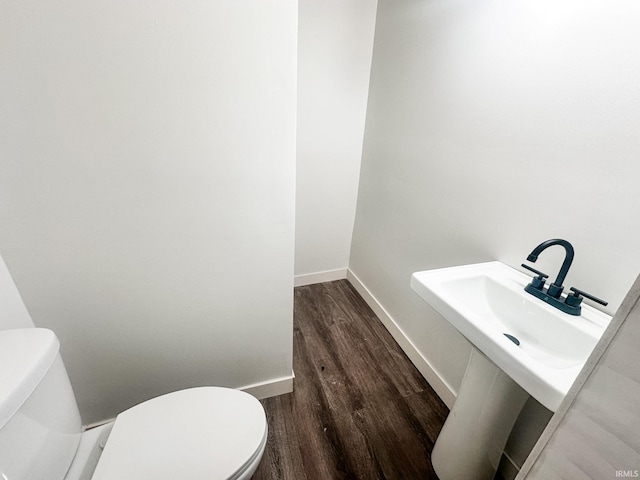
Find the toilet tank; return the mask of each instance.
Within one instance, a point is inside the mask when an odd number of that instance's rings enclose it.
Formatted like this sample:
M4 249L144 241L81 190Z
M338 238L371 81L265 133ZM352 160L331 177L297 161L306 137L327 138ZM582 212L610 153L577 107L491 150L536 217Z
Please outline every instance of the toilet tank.
M0 330L0 480L63 480L75 454L81 435L81 423L76 401L65 368L59 353L59 341L52 331L39 328Z

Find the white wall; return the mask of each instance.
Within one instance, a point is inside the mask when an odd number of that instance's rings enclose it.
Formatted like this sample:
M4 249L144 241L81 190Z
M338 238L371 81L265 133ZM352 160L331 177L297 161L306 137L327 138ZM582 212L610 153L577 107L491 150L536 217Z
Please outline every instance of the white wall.
M296 211L296 251L295 264L296 284L302 284L344 278L348 264L355 211L369 80L377 0L299 0L297 174Z
M294 250L296 52L297 6L294 0L248 0L131 2L120 0L100 3L71 0L44 2L4 2L0 12L0 149L0 249L36 325L54 329L61 339L62 351L86 424L108 417L131 405L161 393L195 385L212 384L239 387L291 377L292 361L292 285Z
M26 308L11 276L1 256L0 258L0 329L27 328L35 326Z
M497 259L516 268L539 242L556 237L569 239L577 250L575 260L566 282L610 301L608 312L614 312L637 274L640 263L638 212L640 173L640 134L640 58L635 47L640 43L640 3L633 1L515 0L380 0L378 7L366 132L350 267L440 377L440 394L458 391L471 346L408 288L412 271ZM560 250L556 246L543 254L535 266L555 277L561 263Z

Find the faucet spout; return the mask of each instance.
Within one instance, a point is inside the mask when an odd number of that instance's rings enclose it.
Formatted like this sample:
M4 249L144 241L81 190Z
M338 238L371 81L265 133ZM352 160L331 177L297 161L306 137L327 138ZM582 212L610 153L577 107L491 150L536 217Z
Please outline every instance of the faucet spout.
M554 245L561 245L565 250L565 258L555 281L550 286L548 290L549 295L555 298L559 298L563 289L563 283L571 265L574 257L574 250L572 245L568 241L561 239L550 239L542 243L533 249L527 258L528 261L535 263L540 253L546 249Z

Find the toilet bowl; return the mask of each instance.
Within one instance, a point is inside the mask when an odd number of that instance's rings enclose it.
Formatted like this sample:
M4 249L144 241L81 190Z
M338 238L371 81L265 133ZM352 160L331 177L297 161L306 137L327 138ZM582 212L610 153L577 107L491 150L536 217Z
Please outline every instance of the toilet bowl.
M47 329L30 328L0 331L0 480L114 480L213 479L244 480L250 478L259 464L265 449L267 437L267 423L263 407L252 395L232 389L216 387L198 387L166 394L139 404L119 414L114 422L82 433L77 405L59 351L59 343L54 333Z

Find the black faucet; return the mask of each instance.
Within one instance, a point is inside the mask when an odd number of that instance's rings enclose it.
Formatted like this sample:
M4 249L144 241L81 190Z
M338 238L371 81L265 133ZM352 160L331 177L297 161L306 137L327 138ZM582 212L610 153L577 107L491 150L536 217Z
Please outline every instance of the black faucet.
M540 253L549 247L556 245L562 246L565 250L565 258L555 281L548 287L548 295L556 299L560 297L563 290L563 283L573 261L574 255L574 248L568 241L561 239L550 239L540 244L528 255L527 260L531 262L535 263Z
M561 239L550 239L540 244L528 255L527 260L535 263L540 253L549 247L555 245L561 245L565 250L565 258L555 281L547 288L545 288L545 280L549 276L523 263L522 267L534 272L537 276L525 287L525 291L531 294L566 313L577 316L581 314L581 303L584 296L596 302L606 306L607 302L599 299L585 292L572 287L570 290L573 292L565 298L561 296L563 289L563 284L574 257L574 250L572 245L568 241Z

